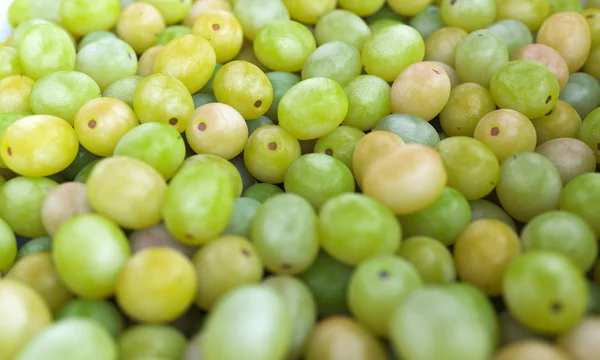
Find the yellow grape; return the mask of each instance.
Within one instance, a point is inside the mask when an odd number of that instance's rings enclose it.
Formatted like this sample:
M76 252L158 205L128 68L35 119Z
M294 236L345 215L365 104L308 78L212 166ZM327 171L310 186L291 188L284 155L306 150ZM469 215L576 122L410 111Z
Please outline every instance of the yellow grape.
M242 28L240 22L231 12L220 10L212 10L204 13L198 17L193 27L193 33L207 39L214 49L216 56L216 61L220 63L225 63L235 58L239 53L242 47L244 38Z

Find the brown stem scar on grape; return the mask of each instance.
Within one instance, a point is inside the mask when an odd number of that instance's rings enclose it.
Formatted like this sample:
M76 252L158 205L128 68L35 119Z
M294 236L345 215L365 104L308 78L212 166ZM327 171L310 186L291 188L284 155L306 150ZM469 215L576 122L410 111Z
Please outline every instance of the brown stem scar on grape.
M495 136L499 135L500 130L498 129L500 128L494 127L492 129L491 127L490 134L491 136Z
M387 279L389 277L389 273L385 270L381 270L378 275L380 279Z
M257 100L254 104L254 107L258 108L262 105L262 101L261 100Z
M432 69L434 73L438 74L439 76L440 74L440 72L436 69Z
M243 256L248 257L251 255L250 251L248 249L244 248L243 250L242 248L242 252L241 250Z
M292 267L292 265L288 263L282 263L281 265L284 270L290 270Z
M586 17L586 19L591 19L595 16L592 14L588 14Z
M600 143L598 143L596 147L599 152L600 150Z
M455 5L457 0L451 0L449 1L450 5Z
M328 148L329 149L327 149L323 152L327 155L332 156L333 154L333 150Z
M547 104L551 101L552 97L550 94L546 99L546 104Z
M268 143L268 146L269 150L276 150L277 148L277 144L275 142L272 142Z
M199 123L197 129L198 127L198 130L202 132L206 130L207 127L205 123L204 122L200 122L202 123Z
M10 156L12 156L12 151L11 147L8 147L7 150L7 154Z
M549 112L544 115L546 116L550 116L553 112L553 110L550 110Z
M176 125L178 123L178 119L176 118L172 118L169 120L169 124L174 125Z
M220 25L215 23L215 24L212 25L212 29L215 31L221 30L220 29Z
M90 129L94 129L95 128L97 124L96 120L92 119L88 122L88 126Z
M559 303L559 302L555 302L551 304L551 309L553 313L560 313L562 310L562 304Z
M190 240L194 238L193 235L189 234L190 233L185 233L184 236L186 239L190 239Z

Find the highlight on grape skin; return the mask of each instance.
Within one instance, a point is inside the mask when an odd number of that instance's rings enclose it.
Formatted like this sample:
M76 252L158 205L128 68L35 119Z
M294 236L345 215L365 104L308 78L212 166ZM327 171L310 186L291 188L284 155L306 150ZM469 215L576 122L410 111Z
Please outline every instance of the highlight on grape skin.
M0 0L0 360L598 360L600 321L600 0Z

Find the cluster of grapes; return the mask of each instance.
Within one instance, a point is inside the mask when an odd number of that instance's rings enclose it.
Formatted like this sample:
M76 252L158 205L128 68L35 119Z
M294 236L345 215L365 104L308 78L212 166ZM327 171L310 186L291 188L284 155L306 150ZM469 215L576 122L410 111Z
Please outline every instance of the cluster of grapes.
M13 32L0 51L0 360L600 360L600 174L596 171L600 153L600 0L317 0L14 0L7 14Z

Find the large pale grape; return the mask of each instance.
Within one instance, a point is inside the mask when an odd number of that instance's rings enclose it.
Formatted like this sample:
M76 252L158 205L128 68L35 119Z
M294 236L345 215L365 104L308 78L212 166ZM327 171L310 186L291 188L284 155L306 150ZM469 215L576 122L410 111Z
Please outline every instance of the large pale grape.
M286 7L281 0L245 0L243 1L237 1L233 2L233 12L240 22L243 30L244 36L253 42L258 32L266 25L277 20L290 20L290 16Z
M509 62L509 54L505 43L500 36L490 30L482 29L471 33L456 47L455 66L460 82L473 82L489 88L491 80L498 69L505 65Z
M569 79L569 68L564 58L555 49L543 44L531 44L522 47L511 55L511 60L531 60L536 61L545 66L554 74L559 82L561 92L565 88Z
M120 0L99 0L91 1L69 0L62 0L60 7L60 21L74 36L83 36L93 31L106 30L111 30L117 23L120 12Z
M595 171L596 167L596 161L594 151L590 149L588 145L578 139L568 138L558 138L546 142L540 145L536 148L536 152L542 154L552 161L559 171L564 185L574 178L585 173L590 173Z
M564 101L559 99L553 109L541 117L535 118L531 120L536 130L537 142L537 146L551 140L561 138L578 138L587 143L592 149L595 145L593 141L595 132L590 130L589 126L593 127L593 120L582 124L582 119L577 112L571 105Z
M360 51L371 35L371 30L364 20L354 12L341 9L337 9L332 11L320 18L315 26L315 36L318 46L333 41L343 41L355 47ZM363 1L350 0L358 3Z
M358 76L362 70L362 65L360 57L360 52L353 46L341 41L332 41L320 46L308 57L302 69L302 79L318 77L324 77L332 79L344 86Z
M456 26L470 32L484 28L489 25L495 20L497 12L497 7L496 0L441 0L440 3L442 18L445 24L449 26Z
M550 2L547 0L499 0L497 3L497 20L512 19L517 20L522 22L533 32L538 30L548 15L550 10Z
M443 27L430 35L425 41L425 53L424 60L429 61L438 61L446 64L451 67L455 67L455 57L457 48L468 35L466 31L458 27Z
M22 69L26 75L34 80L38 79L53 72L63 70L71 70L75 69L76 52L74 44L68 33L61 28L53 24L41 24L31 28L22 38L19 48L19 56L21 60Z
M116 32L122 40L127 42L138 54L142 54L148 49L155 45L158 34L165 30L166 26L165 22L160 12L152 5L142 2L135 2L123 8L119 17L116 27Z
M578 215L591 225L594 230L596 237L600 237L600 174L596 173L588 173L579 176L571 180L564 188L562 192L559 205L560 209L574 213Z
M391 149L397 146L406 144L405 143L402 138L394 133L387 131L380 130L376 131L373 131L367 134L357 143L353 153L352 162L352 170L357 183L362 189L362 182L367 168L378 158L386 154Z
M508 53L512 56L515 52L524 47L533 43L533 37L527 26L518 20L510 19L497 21L486 28L499 35L503 39L507 46Z
M389 84L379 77L371 75L360 75L347 84L343 89L348 99L348 111L342 124L354 127L363 131L371 130L381 118L390 114L391 110L391 89Z
M90 44L83 48L77 55L76 66L76 70L86 74L93 78L101 89L105 89L110 84L120 79L137 74L138 67L137 55L132 47L124 41L117 39L105 39Z
M552 15L545 20L540 28L535 43L547 45L555 49L566 61L570 72L576 72L583 66L589 54L591 46L591 38L590 29L584 16L576 12L560 12Z

